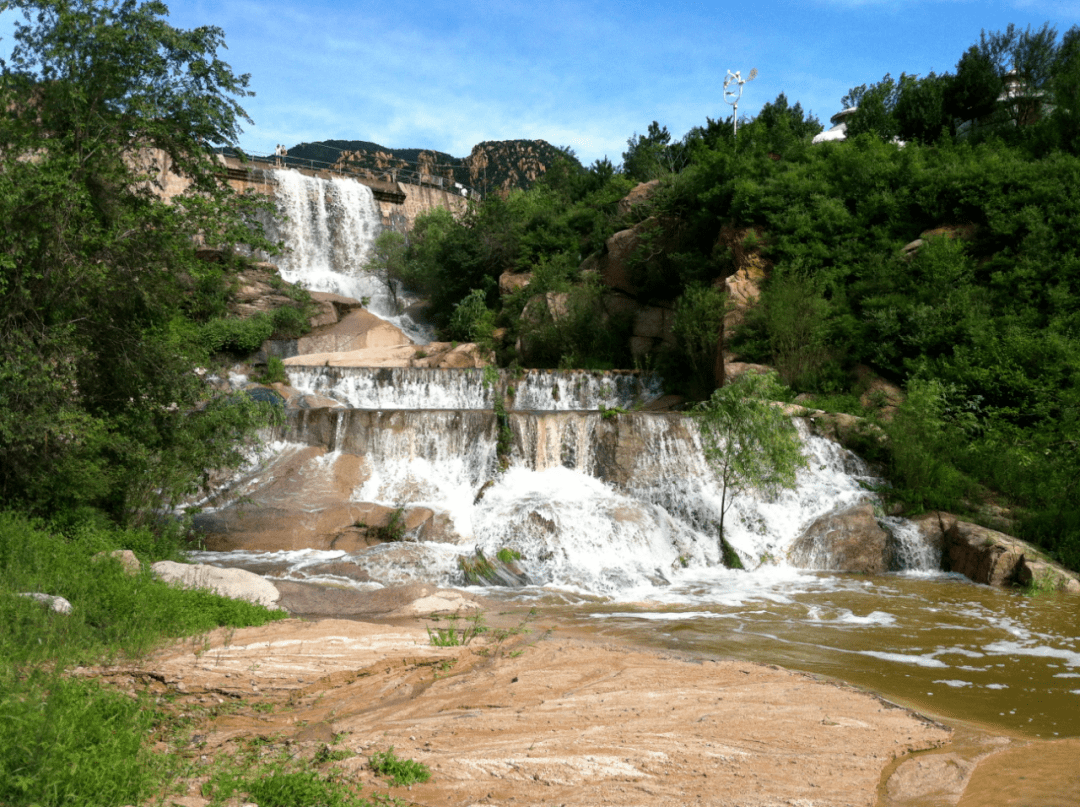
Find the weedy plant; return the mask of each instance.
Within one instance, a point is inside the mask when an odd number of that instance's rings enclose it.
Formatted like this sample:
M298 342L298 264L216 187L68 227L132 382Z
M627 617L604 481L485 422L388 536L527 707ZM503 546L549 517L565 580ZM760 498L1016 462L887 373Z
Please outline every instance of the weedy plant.
M488 632L489 628L486 624L483 612L479 612L465 619L465 627L458 627L461 620L460 614L454 614L446 618L449 624L445 627L427 628L430 644L434 646L452 647L469 645L476 637ZM431 619L439 619L434 614Z
M431 776L430 769L424 764L408 759L399 758L394 752L394 747L390 746L386 752L375 752L369 759L369 763L373 772L385 778L394 786L404 786L427 782Z

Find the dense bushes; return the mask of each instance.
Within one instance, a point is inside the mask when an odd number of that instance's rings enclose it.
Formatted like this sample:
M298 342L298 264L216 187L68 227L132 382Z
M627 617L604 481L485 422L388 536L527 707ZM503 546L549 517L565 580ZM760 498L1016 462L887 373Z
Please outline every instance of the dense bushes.
M756 143L753 123L725 150L698 151L696 160L659 195L661 210L695 233L691 243L719 244L723 227L764 232L762 256L772 265L758 308L750 316L734 347L744 358L774 364L796 391L825 395L852 391L854 365L863 364L908 389L910 398L892 426L896 449L889 461L898 496L914 508L946 507L975 511L988 496L1018 508L1019 530L1076 567L1080 564L1080 509L1074 481L1080 453L1077 424L1080 396L1080 158L1059 151L1042 156L1027 145L992 139L957 144L946 138L929 148L913 142L902 149L867 133L843 143L789 151L777 160ZM698 267L717 258L715 251L699 248ZM921 247L906 254L902 247L930 230Z
M617 344L596 328L595 292L576 289L570 319L542 315L521 317L527 303L539 294L571 292L585 280L578 271L583 257L600 248L617 226L616 204L633 185L605 160L586 170L568 153L530 191L512 191L505 197L494 195L474 205L458 220L442 209L418 217L403 260L395 269L395 277L413 289L431 297L430 314L446 339L478 341L499 349L502 363L519 362L552 366L580 361L611 365L625 353L625 343ZM526 291L502 296L499 292L499 278L505 273L530 273L533 279ZM531 358L517 356L515 345L519 336L541 347ZM494 340L494 332L502 328L502 340Z

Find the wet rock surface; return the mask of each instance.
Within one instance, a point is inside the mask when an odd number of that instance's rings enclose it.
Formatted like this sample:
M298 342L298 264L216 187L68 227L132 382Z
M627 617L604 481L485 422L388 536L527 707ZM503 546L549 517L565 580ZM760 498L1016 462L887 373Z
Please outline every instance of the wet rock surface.
M686 659L653 652L537 633L472 642L468 647L433 647L422 627L328 620L316 622L288 621L260 628L214 632L195 650L188 643L164 650L139 667L82 672L124 680L141 679L180 698L230 697L259 704L259 708L220 715L199 728L207 758L229 753L251 738L290 746L299 755L326 745L351 756L337 763L348 778L360 781L368 792L388 789L370 771L365 757L392 745L399 757L421 761L433 770L429 783L388 790L408 802L429 805L491 804L736 805L755 807L778 804L873 805L883 769L897 758L947 743L950 730L865 693L776 668L741 662ZM303 732L318 734L307 751ZM186 795L197 799L198 781Z
M789 555L790 562L801 568L869 574L878 574L888 570L892 565L893 552L889 535L878 523L872 505L862 504L822 516L811 524L792 546Z

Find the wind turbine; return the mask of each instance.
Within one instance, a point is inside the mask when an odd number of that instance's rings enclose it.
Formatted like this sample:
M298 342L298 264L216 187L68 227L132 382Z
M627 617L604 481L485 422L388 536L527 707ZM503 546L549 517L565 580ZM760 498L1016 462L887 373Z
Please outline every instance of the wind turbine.
M733 72L728 70L727 75L724 81L724 96L725 102L733 105L733 134L737 134L737 107L742 95L744 84L755 79L758 74L757 68L752 68L747 79L743 79L739 71Z

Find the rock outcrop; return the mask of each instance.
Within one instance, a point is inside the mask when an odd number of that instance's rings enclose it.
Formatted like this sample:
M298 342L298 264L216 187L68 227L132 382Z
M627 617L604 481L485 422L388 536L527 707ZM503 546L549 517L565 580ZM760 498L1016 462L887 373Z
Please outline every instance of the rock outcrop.
M366 761L373 751L393 746L400 757L420 761L436 772L429 782L391 793L417 804L471 804L744 805L868 805L874 803L889 764L949 742L951 730L864 692L770 666L727 660L685 660L664 652L587 642L564 637L504 636L517 625L518 616L465 647L436 647L422 625L380 625L352 620L284 621L259 628L214 631L194 649L189 641L169 647L129 668L102 673L150 682L151 694L169 693L179 709L222 693L234 697L239 710L190 710L207 716L199 753L210 759L226 757L239 745L258 738L304 763L317 753L341 753L341 773L368 793L386 790ZM420 597L387 595L421 613L452 598L434 589ZM176 781L175 799L197 798L206 777ZM427 624L436 630L452 627L442 619Z
M493 362L490 352L474 343L455 343L433 342L426 345L405 344L394 346L366 348L339 352L316 353L293 356L283 362L288 366L371 367L413 367L450 369L483 368Z
M1049 560L1033 545L1007 534L975 524L959 520L955 515L943 512L932 512L913 519L927 540L939 542L943 548L945 569L965 575L976 583L997 586L1016 585L1038 589L1080 593L1080 576Z

